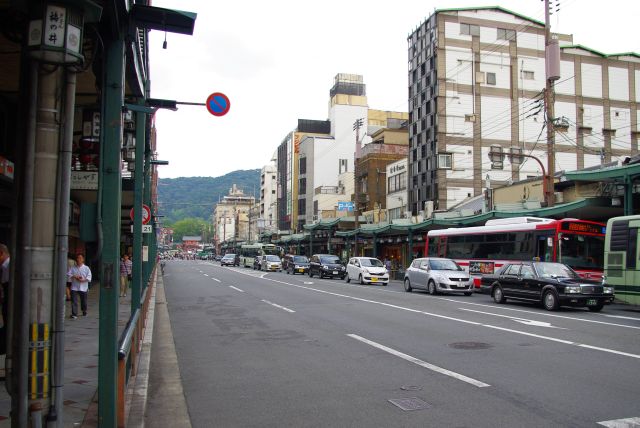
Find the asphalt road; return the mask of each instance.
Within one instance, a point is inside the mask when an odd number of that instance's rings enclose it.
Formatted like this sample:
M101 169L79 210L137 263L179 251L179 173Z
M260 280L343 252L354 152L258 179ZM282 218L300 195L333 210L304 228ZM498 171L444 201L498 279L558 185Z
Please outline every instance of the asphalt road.
M164 280L168 309L189 416L194 427L346 426L387 427L408 426L431 427L537 427L554 426L589 427L607 421L623 419L640 424L640 312L616 305L607 306L600 314L580 309L565 309L551 314L536 306L515 304L497 305L486 295L462 296L431 296L422 292L405 293L400 282L386 286L360 286L339 281L224 267L215 262L171 261L166 264Z

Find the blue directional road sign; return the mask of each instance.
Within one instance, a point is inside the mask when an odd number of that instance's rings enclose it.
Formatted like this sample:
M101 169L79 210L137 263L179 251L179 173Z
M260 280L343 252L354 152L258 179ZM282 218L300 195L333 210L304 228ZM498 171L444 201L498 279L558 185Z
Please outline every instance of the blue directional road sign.
M354 203L352 202L338 202L338 211L353 211L354 209Z

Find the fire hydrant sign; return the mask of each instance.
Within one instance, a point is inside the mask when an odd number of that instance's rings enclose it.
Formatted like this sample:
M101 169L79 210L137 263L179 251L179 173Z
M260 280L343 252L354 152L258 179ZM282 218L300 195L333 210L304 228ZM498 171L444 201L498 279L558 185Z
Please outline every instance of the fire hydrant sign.
M144 225L148 224L151 218L151 213L150 208L146 205L143 204L142 209L143 207L142 214L142 224ZM134 218L134 208L132 208L130 212L130 218L133 222Z
M206 105L207 110L214 116L223 116L229 112L230 106L230 100L225 94L218 92L215 93L213 93L207 98Z

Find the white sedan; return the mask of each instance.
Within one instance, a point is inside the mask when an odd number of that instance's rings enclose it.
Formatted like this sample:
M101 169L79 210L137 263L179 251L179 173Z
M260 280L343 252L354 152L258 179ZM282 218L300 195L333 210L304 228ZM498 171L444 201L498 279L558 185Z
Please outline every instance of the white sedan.
M367 283L372 284L382 283L380 284L387 285L389 281L389 273L382 262L376 258L366 257L355 257L350 259L346 269L347 273L345 277L347 283L353 279L358 281L363 285Z

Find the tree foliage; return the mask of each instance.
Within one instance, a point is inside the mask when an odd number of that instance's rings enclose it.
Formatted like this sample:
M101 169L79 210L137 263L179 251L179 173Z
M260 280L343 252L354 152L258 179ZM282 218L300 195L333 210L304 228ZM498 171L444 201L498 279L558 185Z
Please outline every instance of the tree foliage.
M173 228L173 238L174 242L179 243L182 241L183 236L204 236L210 228L210 224L199 218L192 218L186 218L179 220L170 226Z

